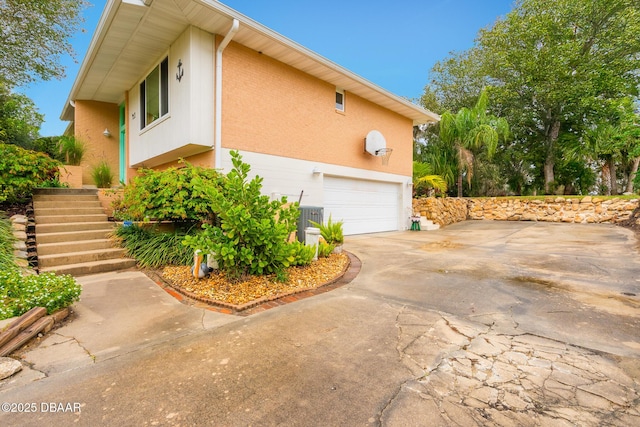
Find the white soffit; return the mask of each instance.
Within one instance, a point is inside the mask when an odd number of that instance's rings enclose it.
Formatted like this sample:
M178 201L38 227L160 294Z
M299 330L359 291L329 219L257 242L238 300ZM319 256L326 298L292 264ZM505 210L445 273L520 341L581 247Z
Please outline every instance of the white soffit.
M439 120L439 116L389 92L226 6L214 0L154 0L146 7L143 2L114 0L109 0L106 6L71 92L68 100L93 100L114 103L123 102L123 94L133 86L167 51L174 40L191 24L210 33L224 35L231 25L234 18L240 21L239 31L234 37L233 41L271 57L411 119L417 124ZM67 101L61 117L64 120L73 120L73 112Z

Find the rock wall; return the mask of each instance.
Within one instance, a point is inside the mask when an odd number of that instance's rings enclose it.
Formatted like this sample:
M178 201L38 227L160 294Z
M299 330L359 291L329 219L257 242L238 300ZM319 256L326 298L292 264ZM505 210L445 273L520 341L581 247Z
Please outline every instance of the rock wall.
M640 199L603 198L599 197L587 196L583 197L549 197L536 199L518 198L470 198L466 199L450 198L433 198L413 199L414 211L442 226L467 219L483 220L536 221L582 223L620 223L629 219L632 213L640 204Z
M429 198L413 199L413 209L415 213L425 217L434 223L443 226L462 221L468 219L468 207L469 199L459 198L441 198L427 197Z

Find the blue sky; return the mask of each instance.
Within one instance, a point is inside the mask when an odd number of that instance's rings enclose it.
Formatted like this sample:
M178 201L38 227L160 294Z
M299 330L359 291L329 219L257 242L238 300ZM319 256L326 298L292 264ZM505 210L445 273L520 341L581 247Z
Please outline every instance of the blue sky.
M397 95L414 99L420 97L429 78L429 71L436 62L447 57L449 52L465 50L472 46L478 30L491 25L500 16L504 16L513 7L513 0L325 0L321 1L289 0L222 0L230 7ZM37 83L18 90L31 98L45 118L41 131L42 136L62 135L68 123L60 120L59 116L90 42L106 0L89 1L90 5L84 12L85 21L82 30L72 40L77 59L64 58L66 68L66 79Z

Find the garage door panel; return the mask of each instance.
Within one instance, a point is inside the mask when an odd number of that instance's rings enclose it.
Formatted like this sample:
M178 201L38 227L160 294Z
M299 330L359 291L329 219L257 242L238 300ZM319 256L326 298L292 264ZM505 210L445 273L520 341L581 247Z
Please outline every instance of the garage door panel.
M399 200L400 188L399 184L381 182L332 177L324 177L325 219L331 215L334 220L344 220L344 231L345 235L387 231L393 231L398 229Z

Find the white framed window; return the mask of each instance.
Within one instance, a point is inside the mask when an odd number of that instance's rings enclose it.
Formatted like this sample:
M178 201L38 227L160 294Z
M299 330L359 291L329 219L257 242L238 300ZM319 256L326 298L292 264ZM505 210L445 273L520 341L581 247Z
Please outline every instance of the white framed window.
M169 100L168 57L165 57L147 76L140 84L140 130L169 113Z
M344 90L340 88L336 88L336 97L335 95L336 100L335 107L337 111L344 112L345 110L345 95Z

